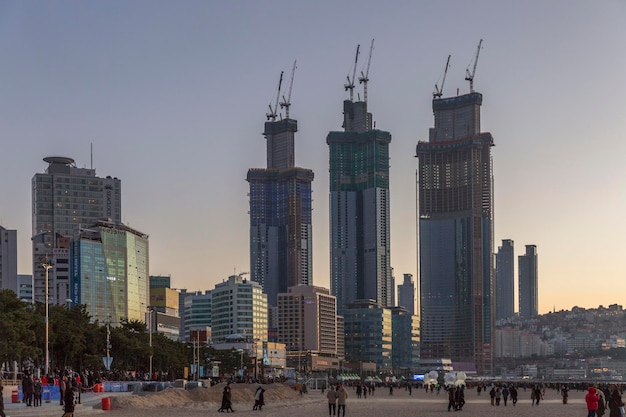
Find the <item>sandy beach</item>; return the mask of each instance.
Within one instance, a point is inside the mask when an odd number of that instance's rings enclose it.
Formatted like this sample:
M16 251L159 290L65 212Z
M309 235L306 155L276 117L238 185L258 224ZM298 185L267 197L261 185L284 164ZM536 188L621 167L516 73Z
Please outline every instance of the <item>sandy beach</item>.
M113 417L184 417L205 417L209 415L225 415L217 412L222 386L188 391L171 389L160 393L139 396L126 393L102 393L85 395L74 415L78 417L90 415L109 415ZM346 409L346 416L387 417L430 417L455 414L447 411L447 396L443 393L426 393L422 390L413 390L412 395L402 388L394 390L394 395L389 395L388 390L380 387L373 396L357 399L353 388L348 388L349 396ZM496 417L508 416L513 417L562 417L585 416L587 412L584 401L585 392L571 390L568 404L563 404L558 392L548 390L540 406L531 406L530 391L520 390L518 406L491 406L489 396L484 392L479 396L474 389L466 393L466 404L459 414L467 416ZM261 411L253 411L253 393L258 385L234 384L233 389L233 407L236 415L245 416L287 417L300 416L328 416L326 397L319 391L301 395L283 386L266 385L266 404ZM6 413L8 417L27 416L59 416L63 414L59 405L49 403L37 408L27 407L23 404L7 404L5 397ZM111 398L112 410L101 409L101 398Z

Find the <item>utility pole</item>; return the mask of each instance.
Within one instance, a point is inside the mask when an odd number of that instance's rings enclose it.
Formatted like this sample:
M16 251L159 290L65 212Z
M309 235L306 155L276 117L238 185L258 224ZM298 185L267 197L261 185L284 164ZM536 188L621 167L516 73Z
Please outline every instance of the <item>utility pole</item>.
M45 270L45 373L47 377L49 374L49 270L53 267L51 263L49 263L47 256L45 260L42 264L42 266Z

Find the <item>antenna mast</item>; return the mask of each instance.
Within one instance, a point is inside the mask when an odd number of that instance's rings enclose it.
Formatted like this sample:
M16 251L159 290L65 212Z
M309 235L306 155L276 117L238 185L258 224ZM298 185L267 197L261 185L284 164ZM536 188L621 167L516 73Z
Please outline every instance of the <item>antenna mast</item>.
M356 72L356 68L359 54L360 44L357 47L354 65L352 77L352 79L351 80L349 75L347 76L348 84L344 85L346 91L350 90L350 100L353 101L353 91L355 86L354 83Z
M466 75L465 80L469 81L470 85L470 92L474 92L473 83L475 73L480 52L483 39L480 39L475 56L473 68L471 74L469 71L469 64L467 69L466 70Z
M289 120L289 111L291 103L290 101L293 83L296 67L296 62L295 60L293 66L292 70L291 77L287 98L283 95L283 101L279 103L281 108L285 108L285 118Z
M361 76L359 78L359 82L363 84L364 102L367 103L367 84L369 80L368 76L371 60L374 43L374 39L372 39L371 45L370 47L368 60L365 72L365 75L362 70L361 72Z
M441 84L441 88L438 87L437 82L435 85L435 90L433 93L433 97L438 98L440 98L443 94L443 88L445 83L448 67L449 69L449 63L451 56L452 55L448 55L448 56L444 72L443 77Z
M271 103L270 101L269 108L270 109L269 113L266 113L267 120L275 121L277 116L277 112L278 104L281 88L283 77L283 71L281 71L278 87L275 103L273 108Z

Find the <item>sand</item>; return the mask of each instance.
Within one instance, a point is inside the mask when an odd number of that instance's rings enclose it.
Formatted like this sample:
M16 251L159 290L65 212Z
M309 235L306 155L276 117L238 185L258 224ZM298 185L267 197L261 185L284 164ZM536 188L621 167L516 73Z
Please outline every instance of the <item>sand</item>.
M85 397L82 405L77 408L76 417L91 415L109 415L113 417L205 417L209 415L224 416L216 411L220 406L223 384L207 389L184 390L172 389L163 392L144 395L116 394L101 393ZM447 411L447 396L443 392L437 395L414 389L411 396L405 389L396 389L392 396L383 388L377 390L374 396L358 399L353 389L348 387L349 396L346 409L346 416L383 417L433 417L458 413ZM234 416L259 416L272 417L317 416L324 417L328 415L327 400L321 392L316 391L301 395L287 387L278 385L264 385L266 404L261 411L252 411L254 391L259 385L232 384ZM568 404L563 404L558 392L549 390L539 407L531 406L530 391L520 390L518 406L491 406L489 396L483 392L479 397L474 390L466 392L466 405L458 414L470 417L542 417L562 417L585 416L587 412L584 400L585 392L571 390ZM5 410L9 417L61 415L59 406L47 404L37 409L14 404ZM112 410L107 411L101 410L101 398L108 395L111 400Z

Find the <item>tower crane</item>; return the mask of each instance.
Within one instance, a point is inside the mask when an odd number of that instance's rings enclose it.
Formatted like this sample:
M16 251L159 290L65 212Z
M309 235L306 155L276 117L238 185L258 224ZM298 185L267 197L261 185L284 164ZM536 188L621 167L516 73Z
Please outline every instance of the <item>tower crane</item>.
M279 98L280 94L284 71L281 71L278 87L275 103L273 108L271 103L270 101L269 108L269 113L266 113L267 120L275 121L277 116L277 111Z
M473 82L476 69L480 51L483 40L484 39L480 39L474 59L474 62L472 71L470 74L469 68L469 64L466 70L466 75L465 80L469 81L470 85L470 92L474 92L473 86Z
M295 60L293 66L292 70L291 77L287 98L283 95L283 101L279 103L281 108L285 108L285 118L289 120L289 111L291 103L290 101L293 83L296 67L296 62Z
M451 56L452 55L448 55L448 56L444 72L443 77L441 84L441 88L438 87L437 82L435 85L435 90L433 93L433 97L438 98L440 98L443 94L443 90L446 78L448 67L449 69L449 63Z
M357 47L354 65L352 77L352 79L351 80L349 74L347 77L348 83L344 85L346 91L350 90L350 100L353 101L353 91L355 86L354 83L356 73L356 69L359 53L360 45L357 45Z
M363 86L364 102L367 103L367 84L369 80L368 76L371 60L374 43L374 39L372 39L371 45L370 47L368 60L365 72L365 75L362 70L361 72L361 76L359 78L359 82L363 84Z

